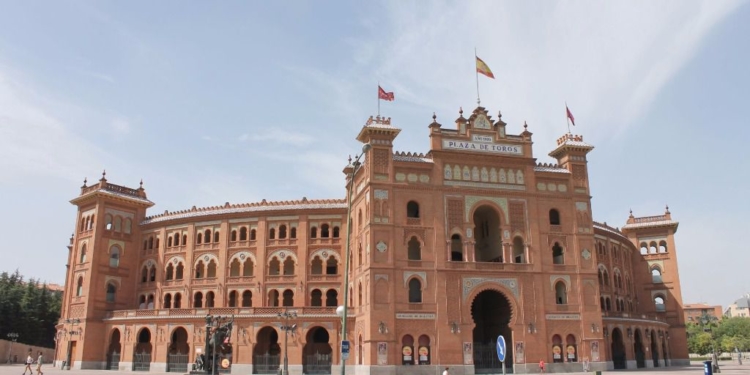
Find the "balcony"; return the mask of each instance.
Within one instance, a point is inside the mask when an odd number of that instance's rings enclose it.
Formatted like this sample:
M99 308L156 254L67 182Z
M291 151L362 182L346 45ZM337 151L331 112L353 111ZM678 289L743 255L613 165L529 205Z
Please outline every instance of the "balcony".
M176 253L183 252L186 250L186 246L184 245L179 245L181 246L176 246L168 247L165 249L165 253Z
M341 238L310 238L308 241L308 245L328 245L332 246L341 244Z
M257 242L256 240L247 240L243 241L233 241L229 242L229 248L233 249L240 248L246 248L255 247Z
M203 278L193 279L192 281L192 285L208 285L215 284L217 280L217 278L213 277L211 278Z
M227 278L227 284L245 284L252 283L256 280L254 276L233 276Z
M336 307L259 307L229 308L206 308L184 309L119 310L106 312L105 320L125 320L146 318L147 319L177 317L186 317L200 319L205 319L205 315L233 315L237 317L249 317L274 318L286 309L296 311L299 317L334 318L339 319L335 312ZM349 311L352 316L356 313L356 309L350 307Z
M273 276L266 276L266 282L281 282L288 283L292 282L293 283L296 277L296 275L275 275Z
M632 319L652 321L666 323L665 317L658 314L648 314L628 313L624 312L604 311L606 312L601 312L603 319L615 319L613 320L622 319Z
M308 275L308 281L313 282L340 282L340 275Z
M533 264L527 263L510 263L488 262L456 262L453 261L446 263L446 269L453 270L482 271L486 270L493 271L499 270L512 271L528 271L533 269Z
M195 251L206 251L217 250L220 248L220 244L217 242L213 242L215 243L208 243L196 244L194 248Z

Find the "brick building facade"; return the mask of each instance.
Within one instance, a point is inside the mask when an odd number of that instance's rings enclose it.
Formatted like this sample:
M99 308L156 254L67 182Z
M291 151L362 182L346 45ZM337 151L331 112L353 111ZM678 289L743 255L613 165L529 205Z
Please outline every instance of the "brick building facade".
M581 370L584 358L590 361L593 369L653 367L687 363L686 337L674 238L678 225L669 214L647 217L630 216L621 230L592 221L587 155L593 148L580 136L565 134L551 153L557 164L538 164L532 154L532 133L506 134L506 124L478 106L467 119L461 114L449 130L434 120L429 126L430 150L427 154L394 152L392 145L400 131L388 118L369 118L356 139L372 147L361 162L343 169L351 196L351 228L347 228L347 198L231 204L147 216L147 209L153 205L142 187L135 189L109 183L104 175L98 183L82 186L80 195L70 202L77 207L76 230L70 244L62 320L58 323L59 359L67 359L73 368L111 368L159 371L185 371L205 345L206 315L235 317L230 339L220 350L232 373L275 373L286 354L291 374L340 372L342 320L335 312L348 294L347 336L353 345L346 371L358 374L411 373L433 374L447 366L455 373L500 373L494 343L499 334L508 342L506 368L517 373L537 372L540 359L548 363L549 371ZM295 311L294 330L281 330L279 313ZM347 230L351 230L349 284L344 286Z

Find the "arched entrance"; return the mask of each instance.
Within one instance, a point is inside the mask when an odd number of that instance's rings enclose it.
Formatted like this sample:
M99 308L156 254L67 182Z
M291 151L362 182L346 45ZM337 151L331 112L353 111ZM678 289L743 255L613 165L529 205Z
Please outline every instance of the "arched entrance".
M167 365L167 372L187 372L189 351L188 336L187 332L183 327L179 327L172 332L172 334L168 350Z
M279 343L279 339L277 331L270 327L264 327L258 332L256 340L257 343L253 351L253 374L276 374L280 364L280 355L281 349Z
M625 347L623 340L623 335L619 327L612 330L611 337L612 335L611 349L613 365L615 369L627 369L627 361Z
M634 336L634 351L636 360L636 364L637 368L642 368L646 367L645 360L645 353L640 329L636 329Z
M107 351L106 362L106 370L119 370L119 365L121 352L121 335L119 329L113 329L111 336L110 344Z
M485 205L478 208L475 212L473 217L474 221L475 255L475 262L502 262L502 241L500 227L500 218L497 212L494 208Z
M330 338L327 330L321 327L315 327L308 331L306 339L307 342L303 350L303 373L308 374L330 374L332 362L332 349L330 343Z
M658 367L660 366L659 361L659 351L658 344L656 338L656 334L653 329L650 332L651 349L653 365L654 367Z
M133 359L132 371L150 371L151 355L152 351L151 336L150 330L148 328L144 328L137 334L137 343L134 350Z
M471 307L471 312L475 325L473 332L474 360L474 372L477 374L498 373L502 372L502 363L498 360L496 348L497 337L501 335L506 339L506 354L505 363L510 364L506 370L512 372L513 357L512 332L509 325L512 314L510 302L502 293L492 290L486 290L481 292L475 297Z

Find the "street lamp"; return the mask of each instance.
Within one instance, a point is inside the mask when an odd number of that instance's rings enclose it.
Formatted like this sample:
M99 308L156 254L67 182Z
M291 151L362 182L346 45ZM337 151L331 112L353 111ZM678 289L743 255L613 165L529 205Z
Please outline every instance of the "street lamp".
M362 151L346 169L351 171L348 181L347 206L347 228L345 252L344 283L344 296L342 318L342 342L347 340L347 324L349 279L350 255L350 241L352 229L352 221L351 214L353 189L356 173L361 165L359 161L362 156L372 148L371 144L365 143L362 147ZM345 375L345 365L346 361L343 355L341 357L341 375Z
M278 318L284 319L285 323L280 326L281 330L285 331L284 348L284 354L283 375L288 375L288 335L290 330L293 335L298 325L296 324L289 325L289 319L296 319L297 315L296 311L289 312L287 307L285 310L286 311L278 313Z
M17 341L19 334L14 332L11 332L6 335L8 339L11 343L9 347L8 358L8 364L12 363L11 362L12 349L13 343Z
M718 320L715 316L709 315L704 312L699 319L703 328L703 331L709 333L711 341L712 351L712 360L713 364L714 372L720 372L719 368L718 357L716 351L715 339L712 327Z
M75 330L72 328L66 331L69 335L68 342L68 346L66 355L65 364L61 369L66 370L64 369L70 370L71 366L72 354L71 340L73 335L79 334L81 332ZM75 318L73 319L65 319L65 323L69 324L72 326L77 326L80 322L80 318Z

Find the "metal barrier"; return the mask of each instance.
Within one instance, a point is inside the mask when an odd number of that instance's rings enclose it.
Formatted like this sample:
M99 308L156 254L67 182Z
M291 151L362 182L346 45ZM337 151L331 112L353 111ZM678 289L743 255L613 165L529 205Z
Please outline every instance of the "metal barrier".
M121 353L115 352L107 354L106 366L106 370L119 370L120 354Z
M188 354L183 354L177 353L175 354L169 354L167 360L167 372L180 372L184 373L188 371Z
M151 353L135 353L133 357L132 371L150 371Z
M324 354L316 353L311 355L307 355L305 358L306 360L303 367L303 374L331 374L332 356L331 354Z
M277 374L278 369L280 366L280 355L271 355L267 353L262 355L253 355L253 374Z

